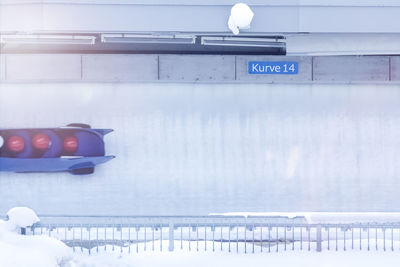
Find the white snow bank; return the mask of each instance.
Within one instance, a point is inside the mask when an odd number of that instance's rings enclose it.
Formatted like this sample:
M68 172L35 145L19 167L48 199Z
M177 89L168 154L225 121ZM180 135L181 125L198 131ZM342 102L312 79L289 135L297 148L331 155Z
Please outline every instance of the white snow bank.
M5 267L22 266L37 266L44 267L67 266L72 266L70 260L72 257L72 250L60 241L47 236L28 236L20 235L14 230L24 227L30 226L39 221L39 219L33 210L23 207L18 207L12 209L7 213L9 220L5 221L0 220L0 266Z
M283 251L284 247L281 245L278 253L275 252L275 247L272 247L271 253L267 253L268 249L266 245L261 253L258 245L256 251L253 255L251 243L247 243L247 254L244 253L244 243L240 244L239 253L236 253L236 246L234 242L231 245L232 251L230 254L227 248L228 244L224 243L224 251L220 251L219 244L215 244L215 251L212 250L212 242L207 241L207 251L204 251L204 242L200 242L199 249L201 251L196 251L195 242L192 242L192 250L188 252L188 244L185 240L183 243L183 250L180 250L180 242L175 242L176 251L172 252L164 251L152 251L150 244L144 252L141 247L139 254L135 250L136 246L132 244L130 255L126 247L121 254L119 247L112 251L112 246L107 246L107 252L101 246L98 253L93 250L90 257L85 249L83 253L78 250L74 255L74 262L76 266L95 267L133 266L138 267L163 267L167 266L182 267L225 266L234 267L253 266L251 267L266 266L325 267L352 266L362 266L366 267L373 266L397 267L399 259L398 255L398 251L353 251L335 251L333 246L331 251L315 252L315 250L310 252L297 250L293 251L289 250ZM168 246L168 242L163 242L164 249L167 250ZM160 244L156 242L155 247L158 248ZM348 248L352 244L348 242Z
M52 260L52 258L48 257L46 252L41 251L36 249L29 249L10 244L0 241L0 258L1 266L8 267L21 266L19 267L37 266L41 266L45 267L49 266L57 266L57 263Z
M252 216L275 217L281 217L290 219L297 218L305 218L307 223L373 223L396 223L400 222L400 212L230 212L228 213L210 213L209 216L240 216L247 217Z
M5 265L1 264L2 267L15 266L39 266L43 267L64 266L69 266L68 263L72 256L72 250L59 240L46 236L23 236L12 232L0 234L0 246L3 247L5 253L0 253L0 263L6 260L11 260L19 263L12 265ZM12 259L9 259L15 255L23 255L27 254L37 255L27 262L32 265L24 265L27 259L19 256Z
M237 3L232 7L230 16L228 22L228 26L231 31L236 35L239 34L239 29L246 29L250 28L250 25L253 18L254 14L248 5L243 3Z
M400 212L314 212L312 213L307 213L306 216L308 222L311 223L396 223L400 222Z
M304 218L308 223L309 221L308 219L309 213L299 212L229 212L227 213L211 213L207 215L212 216L241 216L246 218L250 216L254 216L277 218L285 218L289 219L300 218Z

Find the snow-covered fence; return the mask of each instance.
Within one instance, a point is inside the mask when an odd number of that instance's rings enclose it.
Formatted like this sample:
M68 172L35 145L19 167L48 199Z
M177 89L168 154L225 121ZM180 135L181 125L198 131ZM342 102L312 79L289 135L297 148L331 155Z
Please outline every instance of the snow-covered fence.
M357 223L333 224L307 223L304 217L287 218L283 217L268 217L216 216L194 217L51 217L41 216L41 222L25 230L27 235L47 235L57 238L75 249L86 250L90 253L109 249L124 252L137 252L149 250L170 251L178 249L193 251L219 251L253 253L260 252L277 252L285 250L305 250L309 251L340 250L400 250L400 223Z

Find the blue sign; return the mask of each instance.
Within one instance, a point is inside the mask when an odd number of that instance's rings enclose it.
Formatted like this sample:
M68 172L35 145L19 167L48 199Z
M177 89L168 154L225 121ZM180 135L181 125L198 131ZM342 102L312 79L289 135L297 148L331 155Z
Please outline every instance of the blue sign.
M248 73L251 74L298 74L298 62L279 62L257 61L249 61L248 64Z

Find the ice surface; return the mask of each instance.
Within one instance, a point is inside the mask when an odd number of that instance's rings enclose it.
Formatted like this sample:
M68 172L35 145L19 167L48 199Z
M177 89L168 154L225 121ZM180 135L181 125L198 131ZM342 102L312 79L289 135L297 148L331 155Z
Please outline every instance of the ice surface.
M398 190L400 186L400 108L400 85L340 85L208 84L0 84L0 127L39 127L62 126L72 122L88 123L95 127L114 128L114 132L105 137L107 154L117 155L115 159L96 168L95 174L81 177L66 173L40 174L35 173L23 174L0 172L0 213L5 214L11 206L29 206L40 214L80 214L191 215L243 211L247 212L372 211L400 211L400 200Z

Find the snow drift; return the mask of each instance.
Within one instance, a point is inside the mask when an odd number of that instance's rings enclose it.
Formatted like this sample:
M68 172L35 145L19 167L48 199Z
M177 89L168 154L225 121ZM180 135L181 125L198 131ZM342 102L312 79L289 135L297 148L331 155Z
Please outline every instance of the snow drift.
M53 267L60 266L68 267L73 265L71 261L72 255L72 250L59 240L45 236L25 236L18 233L20 228L31 226L40 220L33 210L25 207L17 207L12 209L7 213L8 219L7 221L0 220L0 262L2 267L10 267L17 266L21 267L28 266Z

